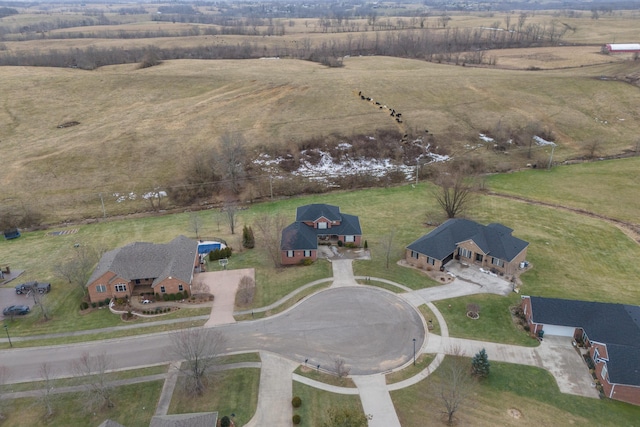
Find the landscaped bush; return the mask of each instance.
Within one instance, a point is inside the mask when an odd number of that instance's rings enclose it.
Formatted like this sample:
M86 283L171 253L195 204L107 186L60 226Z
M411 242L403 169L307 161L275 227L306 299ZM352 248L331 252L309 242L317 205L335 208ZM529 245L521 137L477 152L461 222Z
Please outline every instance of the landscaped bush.
M92 308L96 308L97 306L98 305L94 302L91 303Z
M302 265L305 266L309 266L313 264L313 260L309 258L305 258L300 261L301 266Z
M89 305L87 302L82 302L81 305L81 310L85 310L88 309Z
M103 307L104 306L104 302L103 301L99 301L98 304L99 307Z
M342 247L343 246L343 242L340 240L339 239L337 243L338 247Z
M369 241L365 240L364 245L364 249L368 249L368 242Z
M111 300L109 299L111 298L105 298L104 303L104 305L108 306L109 305Z
M298 396L294 396L292 400L292 406L295 408L297 408L301 406L302 402L300 397Z
M209 255L209 260L212 261L231 257L232 253L232 249L231 248L227 246L226 248L220 249L216 249L210 252Z
M296 414L292 416L292 421L294 425L297 425L301 423L301 416L297 414Z
M345 243L345 247L350 248L356 248L358 247L355 243L351 242L347 243Z

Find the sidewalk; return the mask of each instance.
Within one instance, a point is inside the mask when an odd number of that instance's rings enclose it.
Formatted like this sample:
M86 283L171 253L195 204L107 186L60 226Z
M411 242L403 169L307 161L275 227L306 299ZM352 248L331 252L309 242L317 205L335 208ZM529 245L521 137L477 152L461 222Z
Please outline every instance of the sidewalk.
M368 427L401 427L393 402L392 402L386 382L385 375L379 374L378 375L358 376L353 376L352 378L358 388L364 412L370 419L368 423Z
M272 353L264 352L260 352L262 364L257 408L254 416L244 427L286 426L291 425L292 413L292 379L293 371L297 368L299 364L283 358Z

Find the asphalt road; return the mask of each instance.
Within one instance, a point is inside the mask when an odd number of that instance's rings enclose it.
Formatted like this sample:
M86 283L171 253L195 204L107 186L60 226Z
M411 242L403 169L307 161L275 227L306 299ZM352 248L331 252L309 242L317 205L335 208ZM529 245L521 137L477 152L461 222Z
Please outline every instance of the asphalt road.
M415 309L392 293L380 289L360 286L328 289L306 299L291 309L279 315L265 319L214 327L226 337L226 352L267 350L302 363L308 358L310 364L330 371L334 369L336 357L342 358L352 374L361 375L383 372L402 365L413 358L413 337L419 350L426 336L423 323ZM8 369L8 383L40 380L40 366L46 361L50 366L54 377L73 376L73 362L86 353L93 355L105 353L110 357L111 369L133 368L169 362L176 358L172 351L168 332L126 338L56 346L0 350L0 364Z

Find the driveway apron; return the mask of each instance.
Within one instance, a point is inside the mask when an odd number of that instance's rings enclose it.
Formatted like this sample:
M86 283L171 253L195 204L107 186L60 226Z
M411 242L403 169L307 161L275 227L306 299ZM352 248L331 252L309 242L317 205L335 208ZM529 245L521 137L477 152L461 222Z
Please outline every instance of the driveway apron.
M352 378L358 389L365 414L371 417L368 423L368 427L401 427L400 423L398 418L386 384L385 375L369 375L367 376L353 376Z
M298 363L289 360L268 352L260 352L262 364L256 414L245 426L250 427L279 426L286 426L291 425L292 413L292 381L293 371L298 367Z

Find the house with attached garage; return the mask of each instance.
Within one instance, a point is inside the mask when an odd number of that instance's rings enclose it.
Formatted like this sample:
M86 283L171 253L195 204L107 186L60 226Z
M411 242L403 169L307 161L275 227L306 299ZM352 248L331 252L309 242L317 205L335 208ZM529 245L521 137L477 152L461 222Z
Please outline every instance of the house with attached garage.
M108 298L129 298L134 295L151 294L170 294L185 291L189 292L195 269L199 265L198 252L198 242L183 236L178 236L170 242L165 244L157 244L145 242L136 242L105 253L102 257L87 283L88 294L91 302L103 301Z
M280 249L281 249L281 264L286 265L298 264L306 259L317 260L318 244L334 244L360 247L362 239L362 232L358 216L341 213L339 207L325 204L311 204L297 208L296 221L285 228L282 233Z
M593 373L602 386L602 393L607 397L640 406L640 306L527 296L522 296L522 308L531 333L538 337L550 335L571 337L582 354Z
M493 223L486 226L470 220L454 218L447 221L429 233L421 237L406 247L405 259L408 264L425 269L439 269L455 258L465 263L475 265L501 275L512 275L525 264L528 242L512 236L513 230L501 224Z

